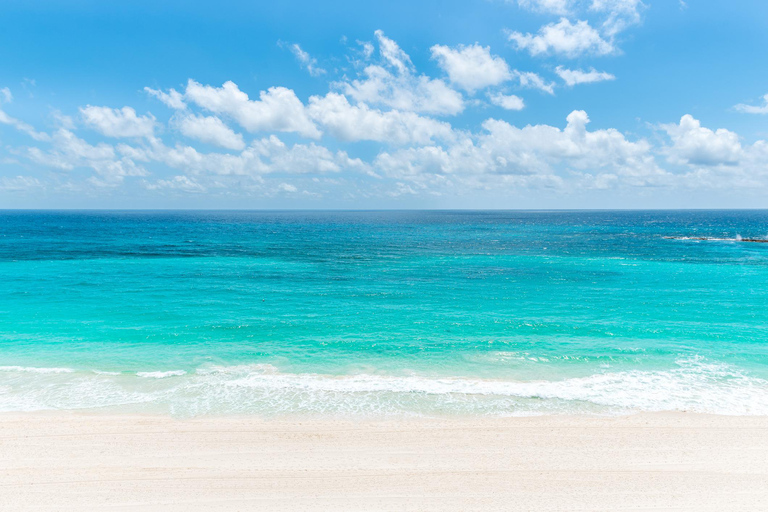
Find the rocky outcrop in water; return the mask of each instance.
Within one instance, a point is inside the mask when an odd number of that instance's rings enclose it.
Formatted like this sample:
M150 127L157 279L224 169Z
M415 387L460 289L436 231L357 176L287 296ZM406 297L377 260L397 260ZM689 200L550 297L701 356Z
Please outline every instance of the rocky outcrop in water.
M665 236L664 239L685 240L710 241L727 241L740 242L763 243L768 243L768 239L748 238L726 238L704 237L671 236Z

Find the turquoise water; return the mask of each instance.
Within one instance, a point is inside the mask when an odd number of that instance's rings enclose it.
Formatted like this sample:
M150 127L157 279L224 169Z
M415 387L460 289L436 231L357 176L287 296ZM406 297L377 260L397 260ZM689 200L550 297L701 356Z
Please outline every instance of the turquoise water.
M737 238L768 238L767 211L658 212L0 212L0 410L87 409L170 413L183 416L203 414L518 415L557 412L619 413L640 410L686 410L730 414L768 414L768 244L741 242Z

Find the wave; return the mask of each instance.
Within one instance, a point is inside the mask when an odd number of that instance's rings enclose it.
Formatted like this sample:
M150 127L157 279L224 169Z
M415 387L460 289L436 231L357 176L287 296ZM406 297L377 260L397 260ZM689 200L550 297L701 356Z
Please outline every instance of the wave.
M181 376L186 374L187 372L183 370L172 370L170 371L165 371L143 372L137 372L136 375L143 378L152 378L159 379L176 376Z
M736 415L768 415L768 380L745 375L733 367L696 360L679 360L674 368L654 371L638 370L598 373L590 376L551 381L520 381L451 377L404 376L361 374L337 375L284 373L269 365L251 365L201 368L189 374L180 370L113 374L107 373L39 371L48 374L42 379L7 378L11 373L28 371L21 366L0 375L0 411L108 408L145 412L165 412L181 415L249 413L266 415L305 413L332 414L406 414L425 415L448 414L518 415L577 412L618 413L637 411L684 411Z
M47 374L48 373L74 373L76 370L69 368L59 368L55 367L51 368L41 367L33 367L11 366L0 366L0 372L10 372L33 373Z

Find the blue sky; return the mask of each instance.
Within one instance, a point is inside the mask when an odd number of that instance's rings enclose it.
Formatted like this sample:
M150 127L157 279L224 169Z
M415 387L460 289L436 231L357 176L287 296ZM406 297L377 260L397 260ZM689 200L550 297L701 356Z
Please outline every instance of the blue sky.
M768 3L661 0L524 0L345 2L137 1L127 2L5 0L0 8L0 208L655 208L766 207L768 187Z

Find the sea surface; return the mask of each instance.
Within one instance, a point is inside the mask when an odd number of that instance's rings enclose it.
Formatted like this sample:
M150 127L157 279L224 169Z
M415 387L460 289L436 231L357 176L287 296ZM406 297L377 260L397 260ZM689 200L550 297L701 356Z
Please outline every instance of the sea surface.
M74 212L0 211L0 411L65 410L166 413L184 417L213 414L386 416L517 415L560 413L619 414L636 411L692 411L737 415L768 415L768 245L743 239L768 239L768 211L611 211L163 212Z

